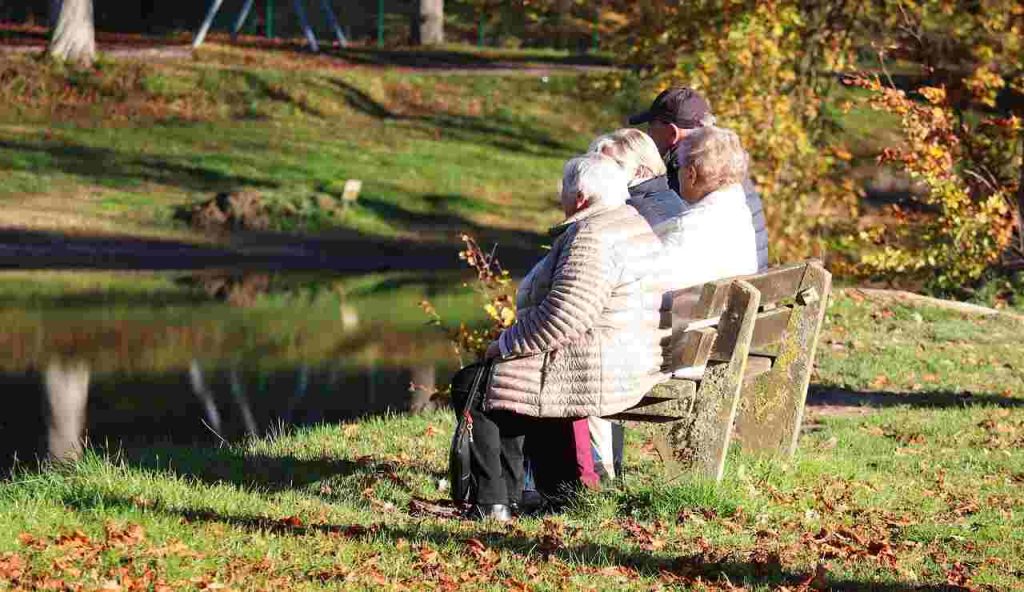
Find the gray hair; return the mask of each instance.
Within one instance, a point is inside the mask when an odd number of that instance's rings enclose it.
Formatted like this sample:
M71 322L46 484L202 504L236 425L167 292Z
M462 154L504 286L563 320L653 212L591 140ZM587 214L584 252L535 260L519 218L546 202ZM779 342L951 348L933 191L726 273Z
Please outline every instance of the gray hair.
M666 175L666 166L653 140L643 131L633 128L624 128L599 137L590 145L589 152L603 154L616 161L626 174L630 181L641 180Z
M622 168L612 159L601 154L588 153L571 159L566 163L563 170L562 189L563 195L579 192L593 204L614 205L623 205L629 197L628 181Z
M692 167L696 173L696 183L704 192L709 193L728 185L742 182L747 178L749 158L736 133L729 129L712 126L695 129L683 139L682 159L685 166L680 167L680 174L684 174L684 169Z

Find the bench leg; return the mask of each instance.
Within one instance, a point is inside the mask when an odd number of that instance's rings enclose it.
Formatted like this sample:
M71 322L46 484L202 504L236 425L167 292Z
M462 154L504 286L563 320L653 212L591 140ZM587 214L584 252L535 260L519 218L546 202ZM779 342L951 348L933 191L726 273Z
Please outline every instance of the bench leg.
M815 274L802 284L813 286L818 297L815 301L794 308L782 347L770 371L752 378L744 384L735 429L737 438L744 450L755 452L766 452L790 456L795 453L814 359L815 349L826 309L831 279L827 271L819 267L808 267L808 274Z
M724 471L725 462L732 434L732 427L739 399L742 371L736 374L727 363L707 367L694 407L694 411L690 418L668 425L667 441L675 452L675 459L685 468L712 479L720 480Z
M721 479L731 438L760 297L760 293L746 282L738 281L731 287L730 304L719 325L719 339L728 336L735 344L731 360L726 363L709 363L696 394L691 417L668 425L668 443L674 451L674 456L686 468L716 481Z

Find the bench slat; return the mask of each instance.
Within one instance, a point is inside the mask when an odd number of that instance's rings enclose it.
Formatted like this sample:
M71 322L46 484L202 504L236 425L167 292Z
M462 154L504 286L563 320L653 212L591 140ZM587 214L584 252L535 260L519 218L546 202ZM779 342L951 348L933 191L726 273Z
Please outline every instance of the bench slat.
M807 281L805 277L809 266L820 266L819 262L813 261L774 268L760 274L714 281L699 287L688 288L671 293L671 308L673 320L673 327L684 326L720 316L728 303L729 287L734 279L740 279L748 282L762 294L762 306L767 308L779 301L795 298L806 286Z
M697 383L687 380L673 379L658 385L635 406L621 413L606 418L609 419L650 423L662 423L678 420L688 416L693 401L696 395Z
M705 366L718 338L718 329L709 327L695 330L686 331L673 349L667 370L672 370L694 366Z
M760 291L762 298L762 306L783 300L795 298L803 287L807 269L810 263L801 263L772 269L762 274L743 278Z
M776 355L789 325L792 309L788 307L782 307L758 314L750 347L752 354L772 356ZM730 359L734 345L723 339L718 339L712 351L710 359L718 361L726 361Z
M774 357L766 357L752 354L748 356L744 377L745 382L753 379L772 370L774 362Z

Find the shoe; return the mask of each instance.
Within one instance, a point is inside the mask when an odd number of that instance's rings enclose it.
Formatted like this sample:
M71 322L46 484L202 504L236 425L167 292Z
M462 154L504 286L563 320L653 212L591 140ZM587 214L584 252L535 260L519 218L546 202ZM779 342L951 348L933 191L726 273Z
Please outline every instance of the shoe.
M510 504L512 512L515 516L536 516L545 514L549 509L549 505L545 497L534 490L525 490L522 495L521 502Z
M507 522L513 520L512 512L509 505L501 504L474 504L471 508L468 514L469 518L476 520L492 520L500 522Z

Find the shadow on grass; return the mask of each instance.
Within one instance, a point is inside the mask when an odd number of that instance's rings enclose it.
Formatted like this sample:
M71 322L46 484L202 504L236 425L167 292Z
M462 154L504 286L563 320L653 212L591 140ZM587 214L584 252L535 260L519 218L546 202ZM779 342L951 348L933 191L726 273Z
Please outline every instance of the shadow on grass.
M216 192L233 190L241 186L268 188L278 187L277 183L251 177L229 174L199 165L168 158L153 156L134 156L116 150L79 145L55 141L28 142L24 141L0 140L0 170L13 171L36 172L43 168L90 179L100 185L154 183L178 187L187 190L201 192ZM11 155L4 155L2 151L8 151ZM36 158L42 163L37 165Z
M545 131L533 128L527 125L496 116L478 117L444 113L424 115L408 115L395 112L355 86L337 78L330 78L325 81L338 90L351 108L365 115L379 119L389 119L423 124L439 128L444 137L468 142L483 143L512 152L539 153L562 157L578 152L580 148L558 140ZM529 150L530 145L541 150Z
M229 483L242 488L253 488L273 492L289 490L334 477L381 477L398 482L397 472L400 468L428 475L434 479L444 478L443 474L434 470L426 463L414 461L393 462L367 458L347 459L325 458L306 460L290 456L271 456L259 454L244 454L228 449L181 446L124 449L121 454L129 465L148 470L166 472L212 484Z
M450 241L436 242L386 239L350 231L318 236L266 232L241 234L231 237L229 246L203 246L181 241L74 234L22 229L0 228L0 269L53 269L170 270L221 269L254 270L329 271L340 273L363 273L393 271L451 271L465 268L456 256L462 245L457 241L454 227ZM539 245L543 242L540 236L527 233L487 229L470 223L465 229L480 232L479 241L482 245L501 244L499 256L504 266L515 273L528 269L543 255ZM459 220L445 218L449 223Z
M610 66L613 62L608 58L600 55L588 54L575 54L561 55L553 54L505 53L489 55L473 52L425 49L407 50L400 49L384 50L369 48L345 48L334 53L351 62L360 64L407 67L422 69L454 69L458 68L507 70L531 64L538 64L564 66Z
M681 584L699 578L706 582L726 580L733 584L799 586L809 581L812 574L795 572L786 568L776 559L759 562L733 558L744 554L729 553L723 559L697 554L675 556L593 542L561 543L544 540L541 534L532 536L519 529L508 529L503 533L482 529L478 532L460 533L421 521L410 527L377 522L371 525L318 523L306 524L286 518L275 519L251 514L231 515L208 510L171 508L157 504L146 509L194 522L221 524L255 533L271 532L287 536L327 535L371 542L385 541L393 544L399 541L426 542L441 547L459 544L474 546L481 542L488 547L518 555L524 559L540 560L554 558L569 564L596 568L619 566L633 570L639 575L648 577L673 576L682 578ZM967 588L942 584L916 584L830 579L826 575L828 589L848 591L912 592L967 591ZM69 506L82 510L103 507L137 508L139 504L131 499L108 495L75 497L62 501Z
M979 394L966 391L957 392L951 391L899 392L848 390L825 385L811 385L808 392L806 404L812 408L883 408L904 406L929 409L954 408L963 408L975 406L1024 407L1024 399L1015 397L996 394Z

